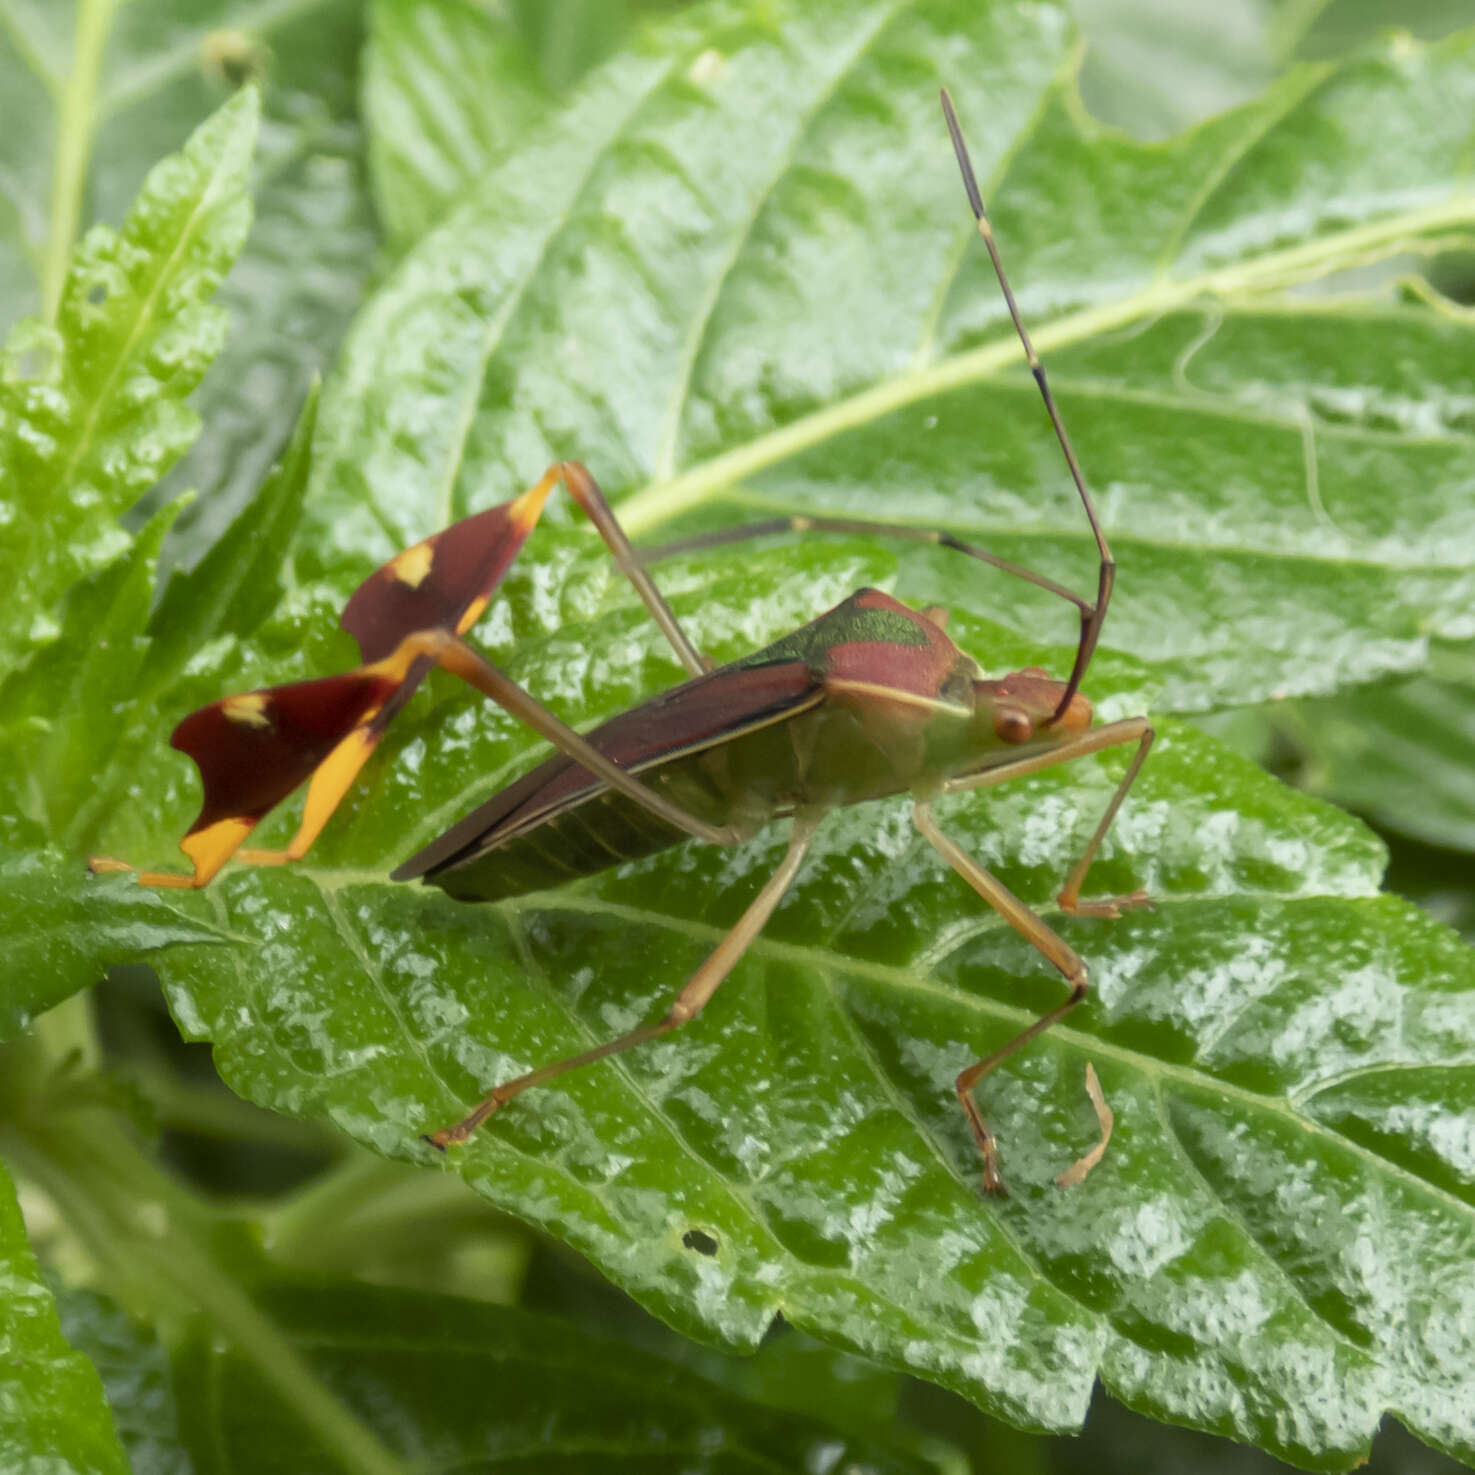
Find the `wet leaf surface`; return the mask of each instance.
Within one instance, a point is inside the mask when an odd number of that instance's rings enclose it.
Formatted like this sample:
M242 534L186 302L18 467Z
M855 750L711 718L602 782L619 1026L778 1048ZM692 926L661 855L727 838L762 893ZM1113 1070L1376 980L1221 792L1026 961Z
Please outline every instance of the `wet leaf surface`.
M701 6L645 33L563 98L499 99L529 131L481 126L463 88L434 123L459 141L449 179L393 175L403 258L361 316L322 406L301 532L274 612L215 624L154 723L232 691L348 666L352 653L332 624L353 583L402 544L522 488L557 454L586 459L645 538L782 508L941 524L1084 588L1095 575L1085 530L968 222L933 97L952 82L1015 278L1123 569L1091 689L1105 715L1150 710L1163 736L1094 869L1088 893L1150 890L1158 910L1109 922L1061 918L1051 901L1123 767L1118 753L939 807L944 827L1060 929L1092 969L1091 1001L985 1083L1012 1196L985 1203L951 1080L1061 997L1059 981L913 834L904 803L833 815L791 896L703 1018L673 1038L525 1097L445 1164L420 1141L501 1079L654 1017L778 864L781 833L726 853L691 846L564 890L477 909L385 880L388 868L532 761L527 735L437 680L416 700L308 865L232 875L179 909L241 941L170 951L159 963L177 1020L247 1098L337 1127L384 1153L459 1172L488 1198L560 1236L670 1324L733 1349L752 1348L774 1318L941 1383L1028 1428L1074 1428L1097 1376L1128 1405L1326 1469L1351 1465L1388 1409L1433 1444L1474 1459L1475 1178L1468 1147L1475 991L1470 950L1415 909L1378 893L1383 849L1355 820L1280 786L1173 715L1340 685L1423 660L1428 633L1467 634L1475 543L1469 503L1470 327L1440 306L1341 296L1309 306L1284 290L1363 260L1468 230L1475 198L1451 163L1475 78L1470 43L1387 43L1342 67L1298 72L1259 101L1159 147L1096 133L1074 109L1065 17L1052 7L843 3L770 19L741 5ZM658 573L701 648L727 660L799 624L867 581L954 608L950 632L990 670L1069 664L1071 612L941 556L902 556L871 539L819 540L673 558ZM554 513L478 631L493 657L582 726L675 680L675 666L585 532ZM159 744L111 776L99 843L132 859L161 861L199 804L192 774ZM373 17L377 97L477 43L474 10L384 1ZM1112 1150L1077 1191L1050 1182L1093 1139L1088 1060L1118 1116ZM403 87L390 158L417 158L417 89Z

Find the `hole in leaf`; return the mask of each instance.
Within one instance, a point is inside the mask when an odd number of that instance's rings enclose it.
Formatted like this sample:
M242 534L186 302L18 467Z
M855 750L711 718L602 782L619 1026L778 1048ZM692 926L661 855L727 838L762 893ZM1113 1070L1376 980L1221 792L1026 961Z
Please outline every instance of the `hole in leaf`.
M50 377L56 368L58 355L56 342L48 336L41 335L27 343L20 342L24 324L13 334L10 360L4 364L3 380L12 383L41 382Z
M31 347L16 357L15 364L16 377L22 381L39 379L45 371L45 355L39 348Z
M684 1247L697 1253L709 1257L716 1256L720 1247L720 1242L714 1235L703 1229L694 1227L687 1230L681 1239Z
M86 292L86 300L89 305L98 306L102 305L108 298L108 287L102 283L96 283Z

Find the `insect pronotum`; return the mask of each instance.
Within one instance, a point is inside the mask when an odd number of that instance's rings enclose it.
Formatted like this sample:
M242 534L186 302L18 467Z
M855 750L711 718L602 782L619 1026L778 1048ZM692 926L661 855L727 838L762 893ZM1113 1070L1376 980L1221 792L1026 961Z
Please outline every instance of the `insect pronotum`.
M790 530L870 533L946 546L1041 587L1076 606L1081 624L1073 667L1063 683L1032 667L993 681L945 635L942 610L913 611L882 591L866 589L755 654L711 670L663 598L592 477L578 462L557 462L522 496L467 518L399 554L358 587L341 619L361 647L363 664L348 673L228 697L185 716L171 738L200 767L203 809L181 843L193 874L143 872L140 881L157 886L203 887L233 855L257 865L294 861L307 853L390 722L436 663L462 677L550 742L557 752L459 822L392 873L396 879L419 878L466 902L493 900L543 888L693 839L721 845L738 844L778 817L792 819L787 854L734 926L679 990L664 1016L605 1043L499 1084L460 1121L428 1134L439 1149L461 1142L524 1090L662 1035L697 1017L763 927L797 876L818 824L835 807L901 792L912 795L915 825L942 858L1059 971L1070 990L1064 1001L956 1077L956 1092L982 1158L984 1191L1002 1192L997 1145L973 1096L981 1078L1076 1007L1087 994L1086 965L1049 925L939 829L932 812L937 796L990 786L1117 745L1137 744L1128 768L1057 898L1066 913L1107 917L1147 903L1144 893L1087 901L1080 893L1100 843L1147 755L1154 731L1143 717L1092 727L1092 707L1080 690L1107 611L1115 568L1080 468L1008 282L950 99L944 90L941 104L972 210L1099 552L1098 586L1093 600L941 531L831 518L797 518L754 524L673 545L662 553ZM690 675L684 683L580 736L465 642L560 481L587 515ZM239 850L254 826L304 781L308 789L300 827L284 850ZM1058 1181L1077 1182L1101 1155L1111 1118L1097 1087L1093 1091L1103 1139ZM130 869L118 861L97 858L94 870Z

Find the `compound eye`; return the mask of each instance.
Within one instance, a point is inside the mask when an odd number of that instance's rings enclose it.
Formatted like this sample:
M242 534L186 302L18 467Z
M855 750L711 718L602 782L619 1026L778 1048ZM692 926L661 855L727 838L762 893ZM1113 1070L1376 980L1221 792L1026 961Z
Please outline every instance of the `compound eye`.
M1028 715L1019 709L1004 706L997 709L994 716L994 730L1000 740L1009 744L1018 744L1028 741L1033 735L1033 725Z

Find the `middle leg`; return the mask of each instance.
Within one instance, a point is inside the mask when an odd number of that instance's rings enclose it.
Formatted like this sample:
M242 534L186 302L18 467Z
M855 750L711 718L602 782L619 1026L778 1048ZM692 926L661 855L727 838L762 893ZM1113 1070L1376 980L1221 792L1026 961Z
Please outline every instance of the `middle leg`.
M664 1035L695 1018L731 972L773 913L798 872L817 826L817 817L795 816L788 849L781 864L740 918L682 988L663 1017L598 1046L532 1070L495 1088L462 1120L427 1135L426 1140L439 1149L466 1141L489 1116L527 1089L546 1082L570 1070L593 1063Z

